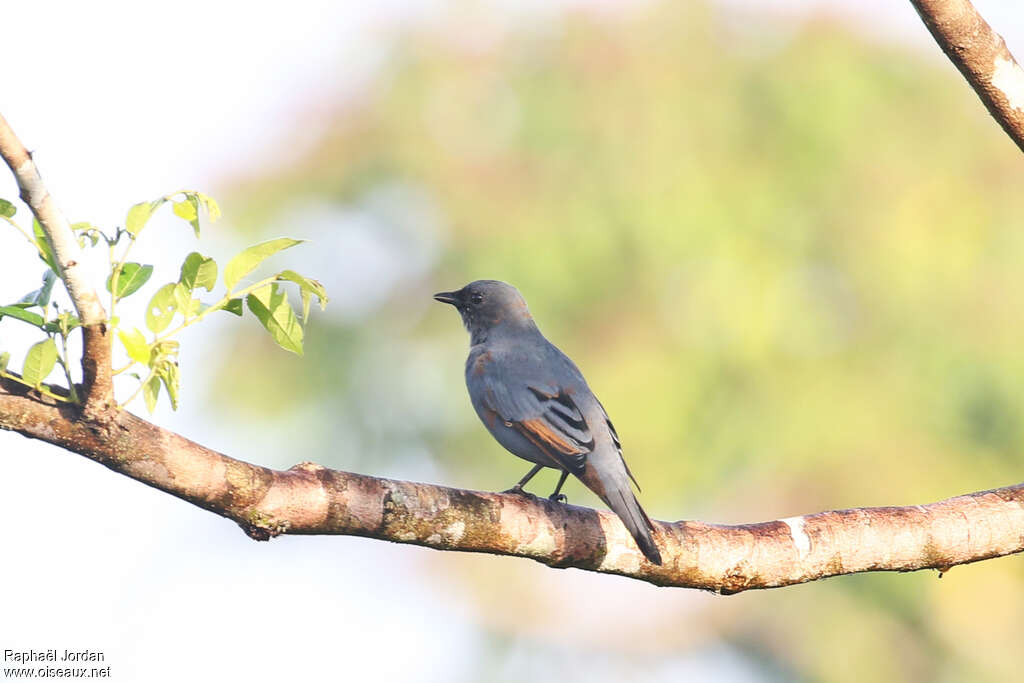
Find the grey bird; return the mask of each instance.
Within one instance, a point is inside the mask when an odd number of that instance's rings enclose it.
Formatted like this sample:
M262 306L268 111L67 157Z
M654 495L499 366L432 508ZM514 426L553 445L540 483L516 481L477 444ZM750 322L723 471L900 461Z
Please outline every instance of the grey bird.
M569 474L575 475L618 515L649 562L660 565L663 561L651 533L653 526L634 494L629 481L637 482L624 461L618 436L600 401L595 397L576 365L541 334L517 288L496 280L477 280L456 291L434 294L435 300L455 306L471 336L465 375L471 402L482 422L499 443L514 455L536 464L509 492L522 493L522 487L544 466L562 471L551 500L566 500L560 491Z

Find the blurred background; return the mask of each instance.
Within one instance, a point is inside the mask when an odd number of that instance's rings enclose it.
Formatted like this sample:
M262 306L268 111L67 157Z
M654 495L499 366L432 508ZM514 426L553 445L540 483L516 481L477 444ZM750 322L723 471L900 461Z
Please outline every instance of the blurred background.
M280 351L252 319L206 323L182 337L183 409L158 408L155 421L235 457L280 469L310 459L338 469L487 490L505 490L528 468L494 443L472 413L461 376L468 338L454 312L429 296L479 278L503 279L520 287L544 333L577 361L614 420L652 517L742 524L843 507L916 504L1019 482L1024 461L1024 315L1024 203L1021 156L930 38L908 3L780 2L457 2L388 0L374 5L307 0L245 7L185 0L171 7L136 3L18 3L5 9L3 113L30 148L67 217L113 227L131 204L186 187L218 197L226 218L205 229L201 243L166 209L154 219L134 256L159 268L136 310L193 248L223 261L254 240L286 235L310 240L272 262L323 280L333 300L308 328L304 359ZM257 545L226 521L58 449L0 433L0 512L5 520L0 648L104 650L114 680L699 681L998 681L1018 678L1024 601L1024 562L1016 556L937 573L859 575L726 598L505 558L444 553L356 538L284 537ZM0 231L0 299L7 303L36 287L42 268L12 230ZM1016 3L987 0L976 5L1019 55L1024 54L1024 13ZM16 369L31 337L5 319L0 338ZM598 505L579 483L568 484L571 503ZM545 495L556 479L549 471L530 487ZM15 199L15 184L3 173L0 196Z

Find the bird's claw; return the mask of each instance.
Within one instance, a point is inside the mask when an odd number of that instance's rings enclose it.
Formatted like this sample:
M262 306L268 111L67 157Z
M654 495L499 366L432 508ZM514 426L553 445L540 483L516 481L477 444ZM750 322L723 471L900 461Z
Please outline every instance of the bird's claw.
M567 495L560 493L558 494L552 494L547 498L554 502L567 503Z
M525 495L529 495L519 484L516 485L501 492L505 494Z

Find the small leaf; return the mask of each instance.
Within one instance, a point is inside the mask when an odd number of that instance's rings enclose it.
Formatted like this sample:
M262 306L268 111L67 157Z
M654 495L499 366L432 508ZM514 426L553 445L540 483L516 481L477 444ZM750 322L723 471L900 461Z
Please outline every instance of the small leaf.
M214 260L203 256L197 252L191 252L185 259L181 267L179 282L186 286L189 291L201 287L211 291L216 286L218 267Z
M55 334L59 333L65 336L72 330L81 326L80 320L69 312L62 312L57 320L52 320L43 324L42 329L48 333ZM117 324L111 321L112 327Z
M44 320L42 316L36 313L29 311L17 306L0 306L0 318L6 316L20 320L40 328L44 326Z
M83 233L78 236L78 242L84 249L85 245L85 239L89 239L92 246L96 246L100 238L101 231L95 226L88 222L76 222L71 225L72 229L77 232Z
M49 304L51 296L52 289L57 279L56 273L50 270L43 273L43 286L38 290L39 294L36 300L36 305L44 308Z
M194 195L186 194L185 200L173 202L173 210L175 214L184 220L190 223L194 231L196 237L200 238L200 225L198 217L199 201Z
M132 360L144 364L148 364L150 357L150 347L142 333L136 327L130 330L118 329L118 336L128 355Z
M0 355L0 373L5 372L9 363L10 359L10 352L2 352Z
M25 308L35 306L45 308L49 303L53 286L57 278L55 273L51 270L47 269L44 273L42 287L25 295L17 302L13 305Z
M147 307L146 314L147 327L156 334L164 330L170 323L177 309L174 294L177 283L169 283L164 285L154 294Z
M0 198L0 216L10 218L15 215L17 210L14 204L7 200Z
M180 343L173 340L164 340L154 345L151 355L150 365L155 367L159 362L171 357L175 357L179 354Z
M153 272L153 266L130 262L123 264L117 282L117 292L115 296L119 299L124 298L138 291L149 279ZM107 280L106 287L107 291L111 291L112 282L113 276L109 276Z
M125 230L133 237L137 237L139 233L144 227L154 212L167 200L162 198L151 201L143 202L133 205L128 211L125 223Z
M159 394L161 383L161 378L153 374L143 386L143 394L148 411L151 415L155 408Z
M224 270L224 281L229 293L239 281L253 270L268 257L280 251L299 244L302 240L287 238L278 238L251 246L234 257L227 265Z
M40 257L54 272L58 271L52 247L38 220L33 219L33 230L35 241L41 253Z
M308 320L311 295L316 295L322 311L325 309L327 301L326 291L322 284L318 281L304 276L292 270L284 270L276 276L280 279L290 281L299 285L303 304L303 323Z
M178 396L180 384L180 378L177 364L173 361L167 360L160 364L156 369L157 375L163 382L167 392L173 410L177 410L178 406Z
M217 202L211 197L202 193L197 192L194 196L201 202L206 210L211 223L216 221L221 215L221 211Z
M262 287L250 294L246 300L249 308L269 332L276 343L283 348L302 356L303 331L284 293L279 286L275 284Z
M184 315L189 306L190 294L189 290L180 282L175 284L173 291L173 295L176 309Z
M60 313L56 320L58 331L66 341L66 339L71 330L78 326L78 319L72 315L68 310Z
M58 354L56 345L51 337L45 340L34 344L27 353L22 374L25 381L33 386L38 387L54 368Z
M186 199L173 202L173 210L175 214L184 220L191 222L195 220L198 216L198 200L193 194L186 194Z
M239 317L243 316L244 311L243 306L243 300L240 298L229 299L227 304L222 309Z

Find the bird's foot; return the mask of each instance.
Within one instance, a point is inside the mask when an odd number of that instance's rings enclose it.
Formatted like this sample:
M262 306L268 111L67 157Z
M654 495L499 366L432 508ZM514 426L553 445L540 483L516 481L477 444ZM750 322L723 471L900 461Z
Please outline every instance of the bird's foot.
M567 503L567 495L560 493L553 493L547 498L554 502Z
M518 484L501 492L507 494L523 495L526 496L530 494L523 489L521 485Z

